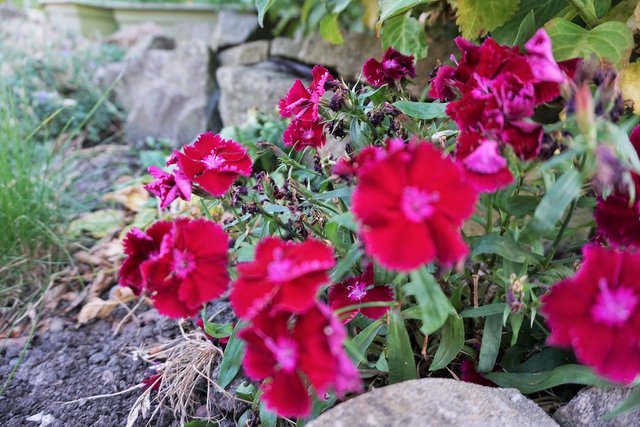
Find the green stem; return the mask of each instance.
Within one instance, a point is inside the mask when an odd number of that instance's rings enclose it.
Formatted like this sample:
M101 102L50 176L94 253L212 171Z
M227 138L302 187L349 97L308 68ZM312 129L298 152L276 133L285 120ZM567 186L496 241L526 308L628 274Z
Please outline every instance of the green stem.
M598 25L599 20L594 11L589 8L582 0L568 0L569 3L576 11L589 27L592 28Z
M572 218L574 212L577 206L578 198L575 198L572 202L566 215L564 219L560 229L544 262L545 268L547 267L555 255L561 241Z
M370 302L359 304L352 305L340 308L335 311L335 314L339 316L340 315L352 311L363 308L380 307L393 307L398 305L398 301L386 302L379 301L375 302Z

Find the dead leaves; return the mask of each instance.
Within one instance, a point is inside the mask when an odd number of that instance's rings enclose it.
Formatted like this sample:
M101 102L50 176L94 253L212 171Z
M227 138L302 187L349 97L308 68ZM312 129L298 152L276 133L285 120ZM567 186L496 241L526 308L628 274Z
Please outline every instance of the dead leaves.
M114 309L118 307L136 299L137 298L129 288L117 287L113 287L109 299L105 300L99 297L91 297L88 301L82 308L78 316L77 320L79 324L85 324L95 319L104 319L110 316Z

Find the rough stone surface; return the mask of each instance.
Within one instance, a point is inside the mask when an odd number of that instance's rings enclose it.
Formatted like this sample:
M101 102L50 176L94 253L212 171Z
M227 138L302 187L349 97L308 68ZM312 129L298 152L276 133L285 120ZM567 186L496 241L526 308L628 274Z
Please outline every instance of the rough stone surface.
M276 108L279 101L286 93L297 78L293 75L281 70L277 65L267 62L251 66L225 66L218 69L216 74L218 83L221 89L221 95L218 109L224 125L229 126L240 125L246 121L248 111L252 109L265 113L276 113Z
M640 409L626 414L609 421L600 420L604 415L622 403L631 391L631 389L619 388L585 388L580 391L568 404L556 411L554 418L562 427L589 427L593 426L604 427L621 427L634 426L640 424Z
M242 65L246 65L255 64L267 60L269 53L269 41L265 40L259 40L246 43L221 51L218 55L219 66Z
M347 80L355 80L360 75L362 64L369 58L382 56L381 41L370 35L351 33L346 33L344 37L344 43L340 45L333 45L322 38L318 33L299 39L275 38L272 42L270 56L289 58L308 64L321 64L334 69Z
M447 379L420 379L401 383L378 389L350 400L335 407L307 425L311 427L379 427L435 426L496 427L500 426L539 427L558 426L541 408L514 389L498 389Z
M139 24L127 26L110 35L105 38L105 42L116 44L119 46L127 48L134 46L144 39L151 36L163 35L162 29L156 24L152 22L147 22Z
M257 16L252 13L244 13L225 10L221 10L218 17L218 21L216 26L212 31L209 41L209 47L214 51L224 47L240 44L246 42L259 28Z
M209 82L209 55L205 42L198 40L192 40L187 43L178 43L175 49L154 49L152 45L125 64L121 63L109 67L112 71L104 71L107 80L126 66L122 79L115 88L116 98L128 113L125 125L125 133L127 141L134 142L148 137L165 138L171 140L177 146L191 142L206 127ZM141 43L147 43L145 38Z

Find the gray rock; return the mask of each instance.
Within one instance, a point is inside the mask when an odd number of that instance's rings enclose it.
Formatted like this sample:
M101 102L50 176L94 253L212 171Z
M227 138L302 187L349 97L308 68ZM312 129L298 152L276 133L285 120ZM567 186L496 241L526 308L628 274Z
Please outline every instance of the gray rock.
M246 43L221 51L218 55L218 61L220 66L241 65L247 65L254 64L265 61L269 55L269 42L266 40L259 40Z
M225 66L218 69L216 75L221 91L219 106L220 115L225 126L235 126L240 125L246 121L248 111L253 109L260 112L276 114L276 108L279 101L287 92L297 78L280 70L275 65L266 62L251 66Z
M368 58L382 56L381 41L370 35L353 33L345 33L343 45L334 45L326 41L318 34L313 34L301 39L276 38L272 41L271 56L282 57L292 59L309 64L321 64L335 69L343 77L348 80L356 80L360 74L362 65Z
M221 10L218 16L218 21L215 27L212 31L209 41L209 46L214 52L224 47L240 44L246 42L259 28L257 16L252 13L245 13L226 10Z
M443 426L488 427L506 426L533 427L558 426L540 407L514 389L503 389L486 387L464 382L447 379L435 379L429 378L400 383L374 390L338 405L310 423L307 427L344 427Z
M566 405L555 412L554 418L562 427L589 427L593 426L604 427L623 427L632 426L640 424L640 409L620 416L610 421L606 421L600 420L604 415L622 403L631 392L631 388L584 388Z
M6 21L6 20L19 18L20 19L27 19L27 14L23 10L16 8L11 5L1 4L0 7L0 22Z
M206 106L208 101L209 79L209 53L204 41L192 40L187 43L178 43L174 50L153 49L145 51L138 56L129 60L121 80L115 88L116 99L128 112L125 128L126 139L133 142L149 137L164 138L171 140L178 146L192 141L197 135L205 130L207 118ZM113 71L104 73L107 81L124 65L110 66Z
M156 23L150 22L141 23L133 25L129 25L106 37L105 42L115 44L122 47L129 48L139 43L144 39L150 37L164 34L161 28Z

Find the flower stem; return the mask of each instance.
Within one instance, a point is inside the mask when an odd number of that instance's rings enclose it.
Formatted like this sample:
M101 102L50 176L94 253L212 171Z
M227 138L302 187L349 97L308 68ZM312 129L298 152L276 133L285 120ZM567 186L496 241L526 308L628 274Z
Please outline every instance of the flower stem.
M568 2L576 11L589 27L592 28L598 25L599 20L597 16L594 11L588 7L582 0L568 0Z

